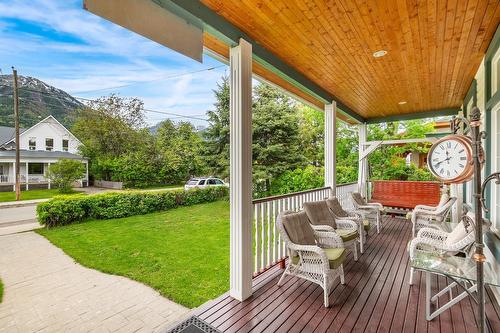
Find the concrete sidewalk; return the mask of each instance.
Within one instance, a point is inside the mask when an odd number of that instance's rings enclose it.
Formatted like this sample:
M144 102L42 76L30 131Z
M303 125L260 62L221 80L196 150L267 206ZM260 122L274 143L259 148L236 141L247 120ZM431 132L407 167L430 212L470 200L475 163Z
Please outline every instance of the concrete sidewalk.
M142 284L123 277L105 274L82 266L78 264L43 237L33 232L26 232L0 237L0 276L4 284L4 298L0 306L0 332L154 332L161 331L187 316L190 310L163 297L157 292Z

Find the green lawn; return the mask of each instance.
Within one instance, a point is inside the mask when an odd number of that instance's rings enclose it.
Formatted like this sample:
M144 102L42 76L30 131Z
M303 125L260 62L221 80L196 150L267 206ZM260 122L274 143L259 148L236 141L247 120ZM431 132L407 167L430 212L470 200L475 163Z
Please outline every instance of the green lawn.
M229 290L229 203L224 201L210 203L178 208L164 212L111 220L96 220L50 229L41 229L37 231L63 250L81 264L107 273L125 276L144 283L159 291L164 296L191 309Z
M3 296L3 284L1 280L0 281L0 303L2 302Z
M21 200L32 200L36 199L53 198L51 197L62 194L56 189L41 189L37 190L21 191ZM15 201L15 192L0 192L0 202L6 202ZM75 191L72 193L79 193L81 192Z

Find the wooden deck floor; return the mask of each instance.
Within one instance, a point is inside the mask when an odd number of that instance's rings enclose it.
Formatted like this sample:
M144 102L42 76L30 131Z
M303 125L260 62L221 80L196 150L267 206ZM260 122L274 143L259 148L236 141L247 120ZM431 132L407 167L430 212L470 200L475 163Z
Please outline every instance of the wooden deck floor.
M406 219L386 217L380 234L372 233L364 253L356 263L350 253L345 266L345 285L341 285L337 281L330 294L331 308L324 308L322 290L319 286L301 279L289 278L282 287L276 286L281 270L276 267L254 279L254 295L244 302L238 302L226 294L204 306L197 311L198 316L220 330L226 332L396 332L477 332L474 313L475 303L468 297L429 323L425 319L425 286L424 275L419 273L415 275L415 284L409 287L409 259L406 251L406 247L411 234L411 225ZM500 332L500 308L490 302L491 295L488 290L487 311L490 331ZM434 277L434 285L446 286L446 278Z

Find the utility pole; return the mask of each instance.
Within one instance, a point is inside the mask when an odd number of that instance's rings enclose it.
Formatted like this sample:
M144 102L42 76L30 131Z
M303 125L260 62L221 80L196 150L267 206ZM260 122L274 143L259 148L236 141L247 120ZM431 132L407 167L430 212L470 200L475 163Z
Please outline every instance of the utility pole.
M15 126L15 149L16 153L15 160L16 160L15 165L15 183L16 201L19 201L21 192L20 185L20 154L19 131L19 100L18 91L17 70L12 66L13 74L13 78L14 94L13 92L14 100L14 104Z

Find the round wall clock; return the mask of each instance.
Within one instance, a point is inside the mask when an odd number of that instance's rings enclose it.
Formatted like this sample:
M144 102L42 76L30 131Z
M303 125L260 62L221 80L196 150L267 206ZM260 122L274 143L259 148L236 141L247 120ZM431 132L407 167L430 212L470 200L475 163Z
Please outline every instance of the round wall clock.
M474 172L472 156L472 142L470 138L464 135L449 135L435 142L429 151L427 160L429 169L437 178L446 183L462 183L472 178ZM483 161L484 153L481 149L480 158Z

